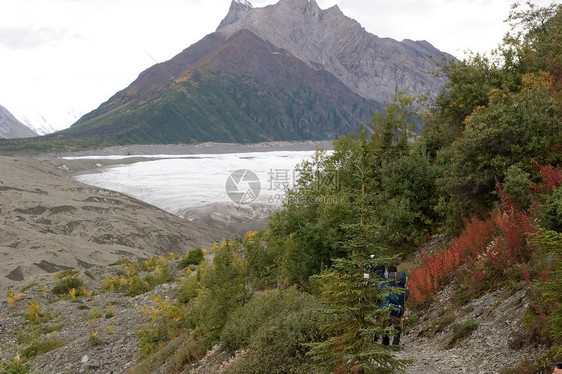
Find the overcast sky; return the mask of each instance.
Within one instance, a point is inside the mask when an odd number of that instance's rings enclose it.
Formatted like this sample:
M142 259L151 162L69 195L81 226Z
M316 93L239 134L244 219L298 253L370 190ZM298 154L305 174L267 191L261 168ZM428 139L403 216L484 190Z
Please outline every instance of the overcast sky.
M20 119L25 116L34 121L39 121L39 115L58 129L68 127L80 116L94 109L130 83L144 70L156 63L167 60L215 30L228 11L231 0L0 0L0 103ZM512 0L316 0L322 9L337 4L346 15L357 20L368 31L381 37L400 39L426 40L441 50L462 58L465 51L485 52L497 47L509 26L502 21L508 16ZM249 0L256 7L272 4L277 0ZM549 5L551 0L534 0L537 5Z

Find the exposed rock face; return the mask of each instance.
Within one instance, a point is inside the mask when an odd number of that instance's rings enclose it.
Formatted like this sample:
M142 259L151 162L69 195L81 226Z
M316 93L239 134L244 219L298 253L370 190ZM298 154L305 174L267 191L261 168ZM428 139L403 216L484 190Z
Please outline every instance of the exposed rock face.
M444 82L439 78L434 77L429 73L436 70L435 63L441 61L442 53L427 42L406 40L401 42L388 38L381 38L369 33L356 21L344 15L337 6L322 11L314 0L280 0L277 4L261 8L253 8L248 4L244 4L234 0L228 14L218 27L217 32L230 36L243 29L247 29L276 46L286 50L312 67L318 70L325 70L333 74L358 95L377 102L388 103L399 90L404 90L409 94L429 93L432 97L440 90Z
M233 0L230 7L229 11L227 15L219 25L219 29L227 26L238 21L238 20L243 18L248 11L254 7L248 2L242 2L237 0Z
M0 105L0 138L9 138L7 139L16 138L33 137L39 135L28 127L23 124L14 117L7 109Z

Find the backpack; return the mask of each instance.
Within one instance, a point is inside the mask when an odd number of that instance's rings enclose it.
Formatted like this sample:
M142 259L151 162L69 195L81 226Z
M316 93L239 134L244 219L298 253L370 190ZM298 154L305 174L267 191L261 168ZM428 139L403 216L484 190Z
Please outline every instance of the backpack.
M400 317L404 314L405 308L405 303L409 296L409 291L406 287L407 278L404 271L394 272L388 273L387 287L391 287L397 291L396 293L392 293L388 295L385 301L383 302L382 307L391 307L391 317Z

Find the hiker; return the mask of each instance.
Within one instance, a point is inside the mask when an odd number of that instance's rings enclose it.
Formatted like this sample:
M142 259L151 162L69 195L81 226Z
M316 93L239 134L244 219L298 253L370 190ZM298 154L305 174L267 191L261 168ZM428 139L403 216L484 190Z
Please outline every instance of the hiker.
M385 273L386 273L385 267L383 265L379 265L379 266L374 267L374 273L378 278L379 279L385 279L386 277Z
M396 266L389 266L387 270L387 287L391 287L395 293L389 294L381 306L384 307L390 307L391 311L390 320L385 321L386 326L393 326L397 332L393 339L393 345L399 345L402 329L402 316L404 315L405 307L405 303L408 299L409 293L406 287L407 278L405 272L397 270ZM383 345L389 345L390 341L390 336L383 336Z
M562 374L562 362L557 362L555 365L554 369L553 374Z
M386 278L386 273L385 266L383 265L373 265L375 266L368 265L365 270L366 270L366 274L365 272L364 277L366 279L372 279L376 277L377 280L385 280ZM369 259L376 259L378 256L371 254Z
M369 278L372 279L374 278L376 281L376 286L378 289L377 293L381 293L386 286L387 273L384 265L378 265L374 267L369 269L371 274ZM381 309L383 301L377 300L378 307ZM376 333L374 336L374 341L377 342L379 337ZM373 255L370 257L373 258Z

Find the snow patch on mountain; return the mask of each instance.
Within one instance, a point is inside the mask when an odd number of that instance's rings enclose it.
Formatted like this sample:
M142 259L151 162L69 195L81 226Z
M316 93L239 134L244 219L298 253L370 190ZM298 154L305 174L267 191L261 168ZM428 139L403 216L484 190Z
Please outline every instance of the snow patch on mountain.
M25 105L18 107L14 107L13 112L14 116L20 120L24 124L40 135L46 135L67 128L78 120L83 114L83 112L76 109L69 109L62 113L58 112L47 111L41 108L36 108Z

